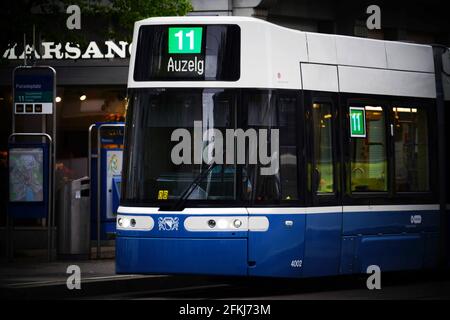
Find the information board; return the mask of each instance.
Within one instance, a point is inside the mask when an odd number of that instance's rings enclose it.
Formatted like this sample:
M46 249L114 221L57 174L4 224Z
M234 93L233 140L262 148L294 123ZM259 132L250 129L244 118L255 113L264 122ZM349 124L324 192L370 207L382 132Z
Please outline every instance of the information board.
M55 82L55 73L53 69L48 67L22 67L15 69L13 78L14 98L14 110L15 114L53 114Z

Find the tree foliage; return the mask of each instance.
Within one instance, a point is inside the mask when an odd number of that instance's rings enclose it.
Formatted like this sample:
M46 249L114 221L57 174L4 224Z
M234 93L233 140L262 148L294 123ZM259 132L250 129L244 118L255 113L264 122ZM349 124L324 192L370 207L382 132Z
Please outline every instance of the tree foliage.
M145 1L141 0L115 0L112 7L109 9L112 15L117 18L120 26L124 28L126 32L128 32L133 29L134 22L140 20L150 17L161 16L182 16L193 9L189 0L172 0L168 1L154 0L149 0Z
M33 26L35 27L37 40L48 40L62 42L75 42L83 45L89 41L91 37L109 39L131 40L134 22L145 18L159 16L183 16L193 9L189 0L61 0L1 0L0 5L0 21L1 35L0 50L4 50L10 45L16 43L22 44L24 33L27 37L27 42L31 43ZM81 30L67 30L66 21L69 16L65 11L69 5L80 5L82 26Z

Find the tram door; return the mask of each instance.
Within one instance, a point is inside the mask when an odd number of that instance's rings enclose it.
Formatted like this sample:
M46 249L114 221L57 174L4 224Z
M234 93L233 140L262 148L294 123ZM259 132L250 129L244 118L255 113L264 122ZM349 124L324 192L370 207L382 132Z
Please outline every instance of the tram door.
M265 92L261 91L244 94L244 104L247 108L247 126L259 132L267 132L266 136L259 135L259 147L264 143L268 144L267 152L271 154L278 149L278 163L271 163L245 166L248 172L249 200L253 205L248 208L249 216L248 257L248 274L254 276L301 277L304 243L305 215L301 214L303 209L299 207L300 199L299 189L302 184L299 179L299 170L297 166L301 152L299 131L301 127L298 120L301 113L299 109L300 101L300 92L292 91L278 90ZM273 144L276 140L280 143L277 147ZM278 133L278 139L274 137Z
M340 187L339 166L338 138L341 133L338 127L337 93L305 91L304 97L305 119L306 124L305 128L306 144L307 203L305 218L305 228L304 232L305 244L302 272L302 277L335 275L339 273L342 232L342 215L343 209L339 194Z

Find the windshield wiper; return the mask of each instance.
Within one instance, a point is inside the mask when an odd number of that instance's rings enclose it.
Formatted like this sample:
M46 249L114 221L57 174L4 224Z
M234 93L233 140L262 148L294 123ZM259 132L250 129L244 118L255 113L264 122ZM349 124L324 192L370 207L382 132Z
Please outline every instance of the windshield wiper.
M198 185L208 173L212 171L212 170L217 164L218 163L214 162L210 164L209 164L207 168L202 172L200 172L198 176L193 180L183 192L179 198L169 210L172 211L180 211L181 208L183 208L184 204L189 197Z

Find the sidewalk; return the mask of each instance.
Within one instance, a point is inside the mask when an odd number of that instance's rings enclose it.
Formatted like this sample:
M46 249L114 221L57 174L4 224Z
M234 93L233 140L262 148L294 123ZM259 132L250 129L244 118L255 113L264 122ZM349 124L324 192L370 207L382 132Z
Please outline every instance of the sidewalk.
M13 262L7 262L4 258L0 262L0 297L8 299L43 299L47 298L56 299L75 298L95 294L109 293L127 289L133 287L133 282L143 278L156 277L154 276L132 275L117 275L115 272L115 262L108 250L102 249L102 257L107 257L109 258L87 260L59 261L46 262L46 251L32 252L28 252L17 257ZM80 268L81 276L81 290L69 290L66 283L68 278L72 273L67 273L67 268L72 265L76 265Z
M105 260L62 261L48 262L33 262L21 260L9 263L3 262L0 266L0 287L21 287L54 284L65 284L68 276L67 269L69 265L76 265L80 267L82 279L87 280L92 278L105 277L110 277L115 275L115 261L110 258Z

